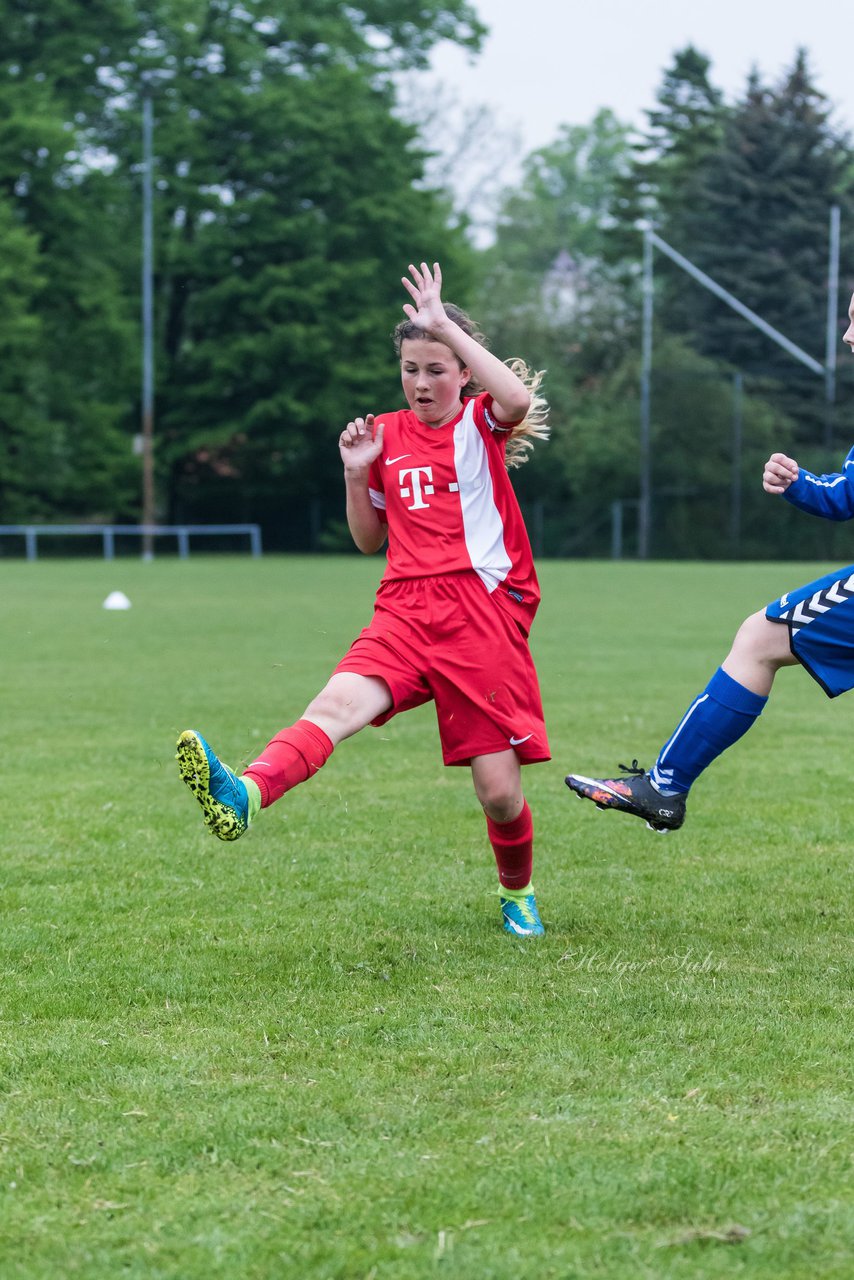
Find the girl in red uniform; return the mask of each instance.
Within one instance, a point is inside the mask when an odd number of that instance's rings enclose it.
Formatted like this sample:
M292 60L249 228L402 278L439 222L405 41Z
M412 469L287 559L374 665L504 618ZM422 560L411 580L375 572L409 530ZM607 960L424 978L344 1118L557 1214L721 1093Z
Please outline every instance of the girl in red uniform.
M505 930L521 937L543 933L532 884L533 824L521 783L521 765L550 759L537 678L526 638L540 599L529 541L506 468L524 460L534 438L546 438L546 404L537 393L539 375L531 377L521 361L509 366L490 353L467 315L441 300L441 270L423 263L401 281L411 298L395 337L407 410L354 418L341 433L339 443L345 478L348 525L358 549L371 555L388 542L387 567L376 598L374 616L297 722L277 734L239 778L220 762L199 732L186 729L178 740L179 772L202 806L205 824L222 840L239 838L257 813L321 769L337 744L371 723L379 726L401 711L434 700L445 765L469 765L498 867L500 904Z

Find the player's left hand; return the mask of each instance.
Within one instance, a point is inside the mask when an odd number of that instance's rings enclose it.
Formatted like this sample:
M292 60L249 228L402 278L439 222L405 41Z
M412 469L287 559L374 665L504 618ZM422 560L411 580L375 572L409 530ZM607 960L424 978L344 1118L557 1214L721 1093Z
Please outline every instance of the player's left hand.
M339 437L339 449L345 471L358 471L366 469L380 455L383 446L384 422L375 423L375 416L369 413L364 418L357 417L349 422Z
M439 263L434 263L432 269L423 261L420 268L410 264L409 269L412 280L402 277L401 281L412 298L415 305L404 303L403 309L409 320L422 329L433 330L447 320L441 300L442 275Z

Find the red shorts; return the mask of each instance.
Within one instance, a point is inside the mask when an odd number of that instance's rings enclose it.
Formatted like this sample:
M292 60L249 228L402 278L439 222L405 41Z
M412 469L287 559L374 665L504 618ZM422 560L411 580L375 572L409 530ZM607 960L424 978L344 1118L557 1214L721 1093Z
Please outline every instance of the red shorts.
M371 624L361 632L335 670L381 678L391 691L392 708L372 722L381 725L397 714L434 699L445 765L467 765L473 757L514 749L523 765L550 759L537 676L527 641L514 620L495 602L475 573L386 582L380 587Z

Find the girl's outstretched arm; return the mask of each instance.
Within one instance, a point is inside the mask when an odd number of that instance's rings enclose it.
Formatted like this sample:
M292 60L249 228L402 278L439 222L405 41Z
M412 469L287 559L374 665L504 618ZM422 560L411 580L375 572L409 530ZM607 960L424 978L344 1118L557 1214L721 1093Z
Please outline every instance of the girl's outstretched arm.
M524 418L530 406L531 397L524 383L510 368L464 331L446 315L441 300L442 273L439 263L434 263L432 269L425 262L419 267L410 264L409 269L412 280L403 277L402 282L412 299L412 304L404 304L403 309L408 318L420 328L430 332L437 340L447 345L471 372L475 379L492 395L494 417L503 422L519 422Z

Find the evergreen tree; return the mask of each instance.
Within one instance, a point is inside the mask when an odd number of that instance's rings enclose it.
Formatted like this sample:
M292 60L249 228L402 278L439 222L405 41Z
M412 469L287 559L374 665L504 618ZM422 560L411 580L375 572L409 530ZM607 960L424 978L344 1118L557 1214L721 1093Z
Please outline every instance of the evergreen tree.
M744 98L728 116L722 145L709 156L702 169L697 196L672 215L681 241L677 248L785 336L819 360L823 359L828 249L828 216L831 205L844 199L851 191L851 151L848 137L833 126L825 98L813 83L803 50L779 85L769 90L753 73ZM687 282L683 287L685 306L672 309L666 322L689 334L698 351L727 361L747 373L775 380L783 389L782 405L801 422L805 439L817 439L824 411L821 380L708 292ZM854 245L850 229L846 244Z
M640 225L649 221L666 236L681 239L680 218L682 210L692 205L696 197L698 179L708 158L720 147L727 112L722 93L710 81L710 60L691 45L674 54L672 65L666 70L656 96L656 107L647 112L648 128L632 144L633 158L630 169L618 180L615 205L617 219L607 247L610 257L638 263L641 253Z
M649 128L643 144L649 158L640 164L644 182L654 197L656 215L663 221L686 203L686 183L691 188L695 176L706 160L720 145L726 113L721 92L710 81L710 59L689 44L685 49L676 53L672 65L665 73L657 97L658 107L648 112Z

